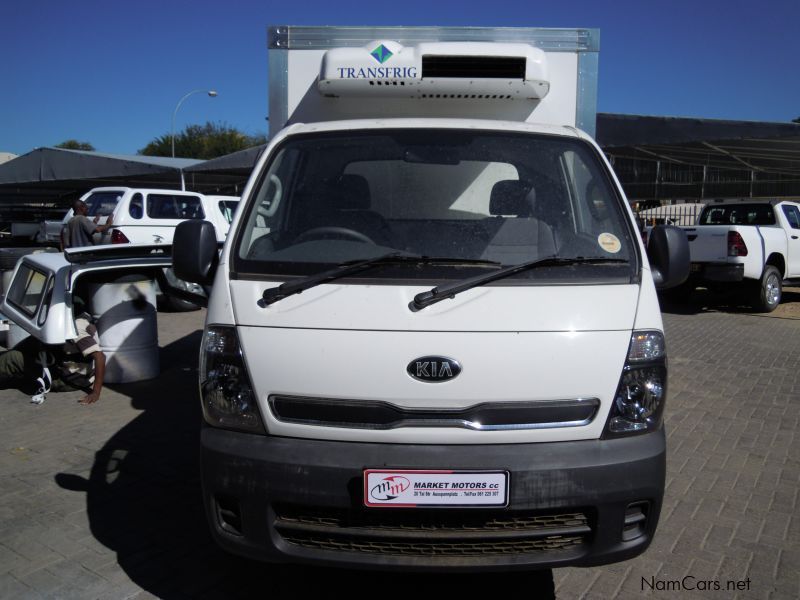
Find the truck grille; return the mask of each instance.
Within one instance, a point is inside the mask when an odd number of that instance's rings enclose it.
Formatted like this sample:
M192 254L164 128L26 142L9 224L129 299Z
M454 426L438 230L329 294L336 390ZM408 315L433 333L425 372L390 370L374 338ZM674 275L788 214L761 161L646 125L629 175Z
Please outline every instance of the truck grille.
M423 556L459 556L525 554L535 552L561 550L580 545L584 542L581 537L558 537L537 540L498 542L427 542L404 543L385 541L343 540L314 536L303 536L301 537L283 537L288 543L314 549L390 555Z
M379 511L353 510L323 510L292 506L277 506L275 510L275 528L287 543L310 549L389 555L420 556L453 556L521 554L572 549L585 543L591 534L588 517L582 512L557 512L538 514L511 512L430 511L420 510L384 509Z
M275 417L282 422L319 426L385 430L407 427L454 427L481 431L504 430L520 430L584 426L593 421L601 403L597 398L583 398L559 400L481 403L461 409L416 409L399 407L388 402L378 401L318 398L282 395L270 395L269 400L270 408Z

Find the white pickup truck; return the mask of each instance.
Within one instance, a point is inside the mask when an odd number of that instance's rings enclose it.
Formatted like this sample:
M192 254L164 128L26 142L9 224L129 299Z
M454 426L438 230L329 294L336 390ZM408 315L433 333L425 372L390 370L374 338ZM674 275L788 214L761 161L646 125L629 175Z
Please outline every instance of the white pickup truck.
M706 285L712 289L730 286L749 286L750 301L756 309L765 312L772 312L781 301L783 283L800 279L800 203L788 201L743 199L712 202L705 207L696 226L683 227L689 241L692 265L690 279L672 294L673 298L691 292L697 285Z

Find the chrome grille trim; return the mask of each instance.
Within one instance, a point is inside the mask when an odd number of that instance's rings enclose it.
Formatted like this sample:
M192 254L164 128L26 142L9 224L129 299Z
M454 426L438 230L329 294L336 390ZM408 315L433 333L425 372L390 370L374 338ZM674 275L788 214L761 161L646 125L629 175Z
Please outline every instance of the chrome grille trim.
M271 395L268 400L272 414L280 422L315 426L360 429L383 430L413 427L460 428L478 431L530 430L587 426L594 420L601 404L598 398L583 398L559 400L482 403L461 409L430 409L404 408L388 402L363 400L336 399L281 395Z

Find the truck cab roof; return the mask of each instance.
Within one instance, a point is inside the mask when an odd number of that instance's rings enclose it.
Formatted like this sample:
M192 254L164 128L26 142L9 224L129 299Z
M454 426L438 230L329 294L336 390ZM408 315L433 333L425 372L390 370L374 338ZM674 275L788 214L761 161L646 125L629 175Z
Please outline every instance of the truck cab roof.
M315 122L311 123L295 123L283 130L282 135L292 135L305 133L362 129L420 128L431 129L467 129L513 131L574 137L591 140L591 137L581 130L571 126L501 120L482 119L434 118L399 118L359 119Z

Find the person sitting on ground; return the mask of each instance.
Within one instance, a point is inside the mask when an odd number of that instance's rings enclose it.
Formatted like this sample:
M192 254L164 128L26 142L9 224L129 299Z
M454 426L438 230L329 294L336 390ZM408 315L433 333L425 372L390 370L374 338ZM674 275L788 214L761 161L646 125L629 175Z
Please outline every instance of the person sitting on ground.
M0 354L0 387L15 387L26 392L33 389L32 402L40 405L49 391L55 392L81 390L87 393L79 402L83 404L92 404L99 400L105 375L106 358L101 349L96 327L91 321L90 315L80 309L75 319L76 337L68 341L62 346L46 346L31 336L22 341L12 349Z
M70 219L62 232L62 249L90 246L94 245L93 234L103 232L109 229L113 226L112 215L108 215L106 223L102 225L98 225L99 215L92 220L87 215L89 209L86 203L81 200L75 200L72 207L75 215Z

